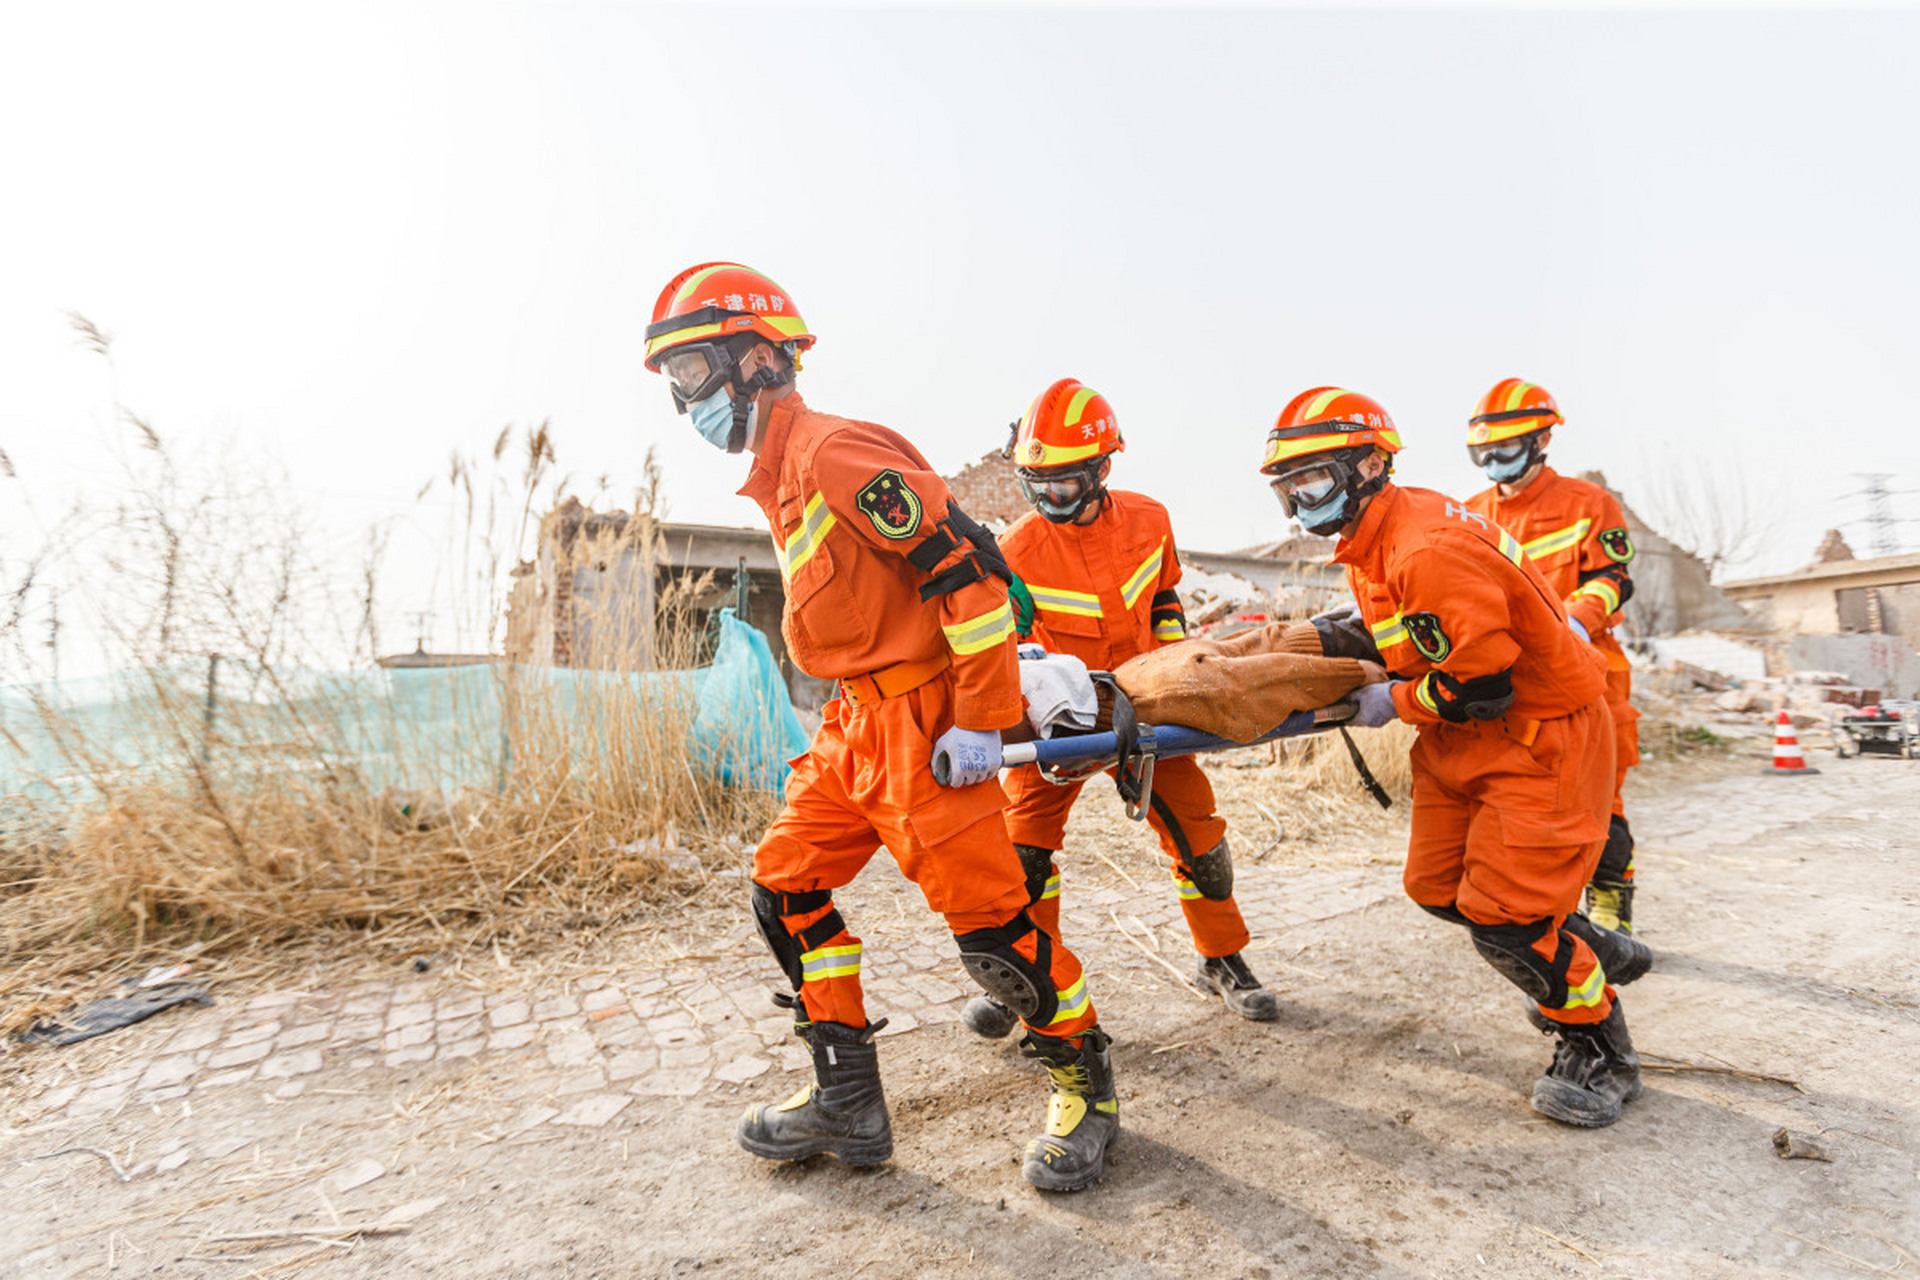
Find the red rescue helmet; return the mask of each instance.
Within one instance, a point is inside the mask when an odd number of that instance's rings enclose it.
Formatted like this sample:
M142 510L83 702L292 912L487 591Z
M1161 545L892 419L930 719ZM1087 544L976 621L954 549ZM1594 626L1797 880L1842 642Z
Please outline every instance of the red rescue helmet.
M1073 378L1064 378L1055 382L1033 400L1023 416L1013 424L1004 454L1013 460L1024 494L1042 517L1055 524L1076 521L1090 504L1101 497L1112 454L1126 448L1115 414L1107 398Z
M1557 425L1564 421L1552 396L1544 388L1517 378L1506 378L1495 384L1477 403L1469 422L1468 446L1496 443Z
M1391 454L1400 451L1401 441L1393 420L1381 404L1369 396L1341 388L1317 387L1297 395L1283 409L1267 437L1266 453L1260 471L1272 476L1288 469L1295 459L1329 450L1374 445Z
M779 347L792 342L794 352L805 352L816 342L794 304L779 285L763 274L737 263L704 263L680 272L663 289L656 302L646 334L645 364L650 370L659 371L661 358L671 349L751 332Z

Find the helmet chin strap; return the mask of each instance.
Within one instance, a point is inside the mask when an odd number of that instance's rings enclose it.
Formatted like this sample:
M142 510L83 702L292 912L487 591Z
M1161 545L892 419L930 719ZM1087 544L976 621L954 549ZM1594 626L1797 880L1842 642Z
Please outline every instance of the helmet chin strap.
M1390 477L1392 468L1390 456L1379 474L1371 478L1363 478L1360 474L1360 462L1342 464L1347 472L1344 487L1346 501L1337 518L1312 525L1303 525L1307 532L1319 536L1327 536L1336 532L1350 521L1366 499L1382 490ZM1289 514L1298 517L1298 512L1289 499Z
M791 367L777 370L769 367L763 367L745 381L735 379L735 393L732 397L733 420L726 451L730 454L738 454L745 449L747 442L747 423L755 399L760 391L792 382L792 371Z

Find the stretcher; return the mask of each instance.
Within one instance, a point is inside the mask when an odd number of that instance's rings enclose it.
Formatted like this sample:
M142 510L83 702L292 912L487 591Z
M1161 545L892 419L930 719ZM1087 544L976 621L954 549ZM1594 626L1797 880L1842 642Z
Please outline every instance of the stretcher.
M1002 768L1035 763L1046 780L1060 785L1081 780L1110 768L1117 768L1116 782L1129 819L1144 820L1151 804L1153 772L1156 760L1246 747L1283 739L1342 729L1358 710L1354 703L1344 700L1322 708L1294 712L1267 731L1247 741L1235 741L1187 726L1139 723L1132 733L1112 730L1070 734L1026 742L1005 743L1002 748ZM1346 744L1368 790L1384 808L1390 801L1366 771L1357 748L1349 736ZM945 785L951 775L950 760L937 753L932 762L936 779Z

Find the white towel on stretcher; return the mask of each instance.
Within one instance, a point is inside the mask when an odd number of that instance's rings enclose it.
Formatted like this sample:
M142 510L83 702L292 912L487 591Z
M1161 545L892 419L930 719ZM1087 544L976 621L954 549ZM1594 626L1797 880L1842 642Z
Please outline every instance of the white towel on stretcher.
M1096 725L1099 700L1085 663L1075 656L1049 653L1037 645L1023 645L1019 648L1021 688L1027 703L1026 717L1037 736L1048 738L1061 729L1092 730Z

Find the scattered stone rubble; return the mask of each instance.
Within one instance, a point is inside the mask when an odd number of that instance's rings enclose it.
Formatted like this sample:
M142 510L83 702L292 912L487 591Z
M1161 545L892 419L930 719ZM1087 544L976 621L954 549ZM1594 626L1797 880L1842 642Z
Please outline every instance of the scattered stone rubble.
M1726 647L1723 652L1746 648L1761 660L1758 668L1741 659L1722 664L1739 668L1744 674L1735 674L1676 655L1685 651L1697 657L1710 649L1645 643L1635 658L1634 703L1650 720L1669 722L1679 733L1702 730L1724 739L1770 744L1780 711L1787 712L1795 730L1821 730L1812 741L1825 746L1827 732L1842 717L1893 694L1851 683L1843 672L1795 670L1769 675L1752 673L1767 668L1768 653L1748 638L1722 635L1705 636Z

